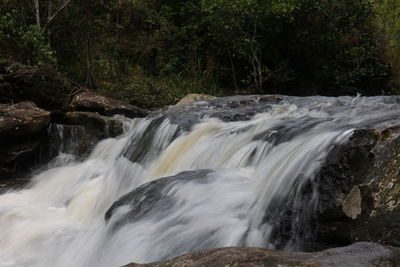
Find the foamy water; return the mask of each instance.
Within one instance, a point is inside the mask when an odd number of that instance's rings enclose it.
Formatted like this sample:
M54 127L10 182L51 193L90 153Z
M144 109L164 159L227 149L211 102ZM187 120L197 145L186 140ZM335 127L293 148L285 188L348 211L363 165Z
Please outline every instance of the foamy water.
M318 98L314 101L288 98L273 106L266 112L257 114L247 121L225 122L217 118L213 118L205 111L200 120L187 131L168 118L160 115L125 122L123 135L99 142L87 158L79 160L67 154L61 154L52 166L57 166L35 176L27 188L0 195L0 266L86 266L119 266L132 262L142 263L161 260L198 249L231 246L251 246L276 248L277 240L273 237L280 205L289 199L294 211L304 204L312 211L318 200L317 188L313 186L311 197L304 203L300 191L305 183L312 183L332 147L348 140L355 129L381 123L388 123L399 115L399 103L383 98ZM300 212L292 217L292 236L282 245L287 249L301 250L305 236L297 231L299 218L307 215ZM113 206L106 220L105 215L114 202L135 189L132 193Z

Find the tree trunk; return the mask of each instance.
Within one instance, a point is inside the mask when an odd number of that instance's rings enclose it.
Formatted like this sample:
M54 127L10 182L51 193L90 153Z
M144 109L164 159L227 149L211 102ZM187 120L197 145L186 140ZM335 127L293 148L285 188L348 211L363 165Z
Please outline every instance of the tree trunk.
M35 15L36 21L36 25L37 25L40 30L41 28L40 13L40 9L39 0L34 0Z
M48 1L47 18L47 23L49 23L53 15L54 11L54 5L52 1L50 0ZM46 31L45 32L47 40L47 43L50 47L51 45L51 33L52 35L51 27L47 27L44 29L42 29Z
M94 76L93 67L92 45L89 35L87 35L86 42L86 59L87 77L87 83L88 87L92 89L96 89Z
M253 69L254 82L257 89L259 93L263 93L263 80L262 73L261 54L261 50L258 43L256 42L257 30L257 17L254 22L254 26L252 39L253 43L251 47L250 48L252 59L251 57L251 62Z
M263 93L263 81L262 72L261 55L261 51L259 51L259 48L251 48L252 57L251 62L253 69L253 77L255 85L259 93Z
M227 50L230 61L232 73L233 78L234 82L234 84L236 92L238 92L238 88L236 76L235 70L232 57L230 50L230 49Z

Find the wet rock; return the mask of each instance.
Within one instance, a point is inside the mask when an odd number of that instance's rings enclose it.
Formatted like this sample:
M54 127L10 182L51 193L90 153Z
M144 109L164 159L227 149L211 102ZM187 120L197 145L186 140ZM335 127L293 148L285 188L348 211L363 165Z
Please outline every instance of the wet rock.
M104 138L115 137L123 133L123 122L127 119L123 117L109 117L100 115L97 113L72 111L74 112L60 113L56 113L58 123L53 123L49 130L49 140L51 151L51 155L55 156L59 153L65 153L77 156L82 156L88 154L95 145L97 143Z
M53 158L62 153L71 155L76 156L83 156L88 154L95 145L100 139L96 134L92 132L85 127L81 125L52 124L49 129L49 141L50 155L49 159Z
M46 142L46 131L50 123L50 113L37 107L33 102L22 102L17 104L0 104L0 144L2 148L0 152L0 179L7 179L15 177L18 173L27 171L34 165L40 161L40 156L43 147Z
M317 179L319 195L319 200L316 217L318 222L316 242L322 247L331 247L337 245L344 245L359 241L371 241L396 246L400 246L400 139L398 123L382 126L376 126L369 129L356 130L348 142L333 149Z
M113 229L115 230L126 224L130 224L151 214L157 220L166 217L167 214L170 213L175 203L173 199L165 193L166 189L178 183L182 183L190 181L195 181L199 183L203 183L207 181L207 174L211 173L211 170L198 170L194 171L188 171L182 172L174 176L162 178L143 185L133 190L116 201L112 205L105 214L105 220L108 221L119 208L126 206L130 206L130 211L113 223Z
M85 128L92 129L96 134L99 138L112 137L118 136L118 135L122 134L123 130L123 124L122 120L117 119L117 118L102 116L97 113L89 112L79 112L67 112L65 115L64 122L65 124L80 125L84 126Z
M171 106L162 112L165 117L169 118L171 122L180 126L184 130L189 130L192 126L200 121L204 117L218 118L224 121L239 121L250 120L254 115L271 110L272 106L283 101L283 96L269 95L264 96L256 95L249 95L247 96L236 96L212 98L203 98L202 101L196 102L191 102L187 104L182 104Z
M400 265L400 249L391 247L387 247L373 243L357 243L350 246L341 248L336 248L314 253L302 253L279 251L274 251L257 248L223 248L203 250L179 256L163 262L157 262L146 264L129 264L123 267L166 267L168 266L173 267L184 266L188 267L201 266L255 266L282 267L300 267L304 266L311 267L329 266L334 267L357 267L370 266L393 267Z
M96 112L102 115L108 116L112 116L116 114L124 115L131 118L138 117L144 117L148 115L148 111L140 108L109 97L101 95L97 93L86 90L75 95L72 99L69 105L69 109L73 111L83 111Z

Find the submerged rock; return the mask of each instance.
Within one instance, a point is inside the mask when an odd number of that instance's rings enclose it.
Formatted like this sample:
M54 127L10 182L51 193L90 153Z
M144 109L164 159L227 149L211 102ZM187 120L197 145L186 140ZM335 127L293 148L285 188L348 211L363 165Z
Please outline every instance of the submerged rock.
M177 175L156 180L143 185L123 196L112 205L105 214L105 220L109 221L113 215L117 212L119 208L126 206L130 206L130 211L125 214L113 222L113 229L115 230L127 224L130 224L145 217L150 215L157 219L161 219L170 213L177 201L168 194L168 190L179 184L183 184L192 181L198 183L206 183L208 179L207 175L211 173L211 170L198 170L194 171L190 171L182 172Z
M249 95L247 96L242 96L220 97L216 98L212 97L198 97L199 100L191 101L194 99L185 100L184 103L169 107L163 114L178 124L183 124L186 122L193 124L199 121L199 119L205 116L210 117L218 118L224 121L235 121L250 120L255 114L265 112L271 109L272 105L281 103L285 97L276 95L267 95L263 96L259 95Z
M39 155L46 141L46 131L50 123L50 113L37 107L33 102L22 102L15 104L0 104L0 144L2 148L0 152L0 179L7 179L11 178L18 172L23 172L28 170L36 163L40 160Z
M338 267L361 267L366 266L394 267L400 265L400 248L387 247L373 243L356 243L348 247L329 249L324 251L312 253L301 253L281 251L275 251L258 248L244 248L234 247L203 250L179 256L163 262L157 262L146 264L129 264L123 267L173 267L184 266L188 267L201 266L246 266L291 267L319 267L323 266Z
M69 105L69 109L75 111L83 111L96 112L102 115L108 116L112 116L116 114L120 114L129 117L145 117L149 113L145 110L140 108L109 97L101 95L97 93L86 90L75 95L71 101Z

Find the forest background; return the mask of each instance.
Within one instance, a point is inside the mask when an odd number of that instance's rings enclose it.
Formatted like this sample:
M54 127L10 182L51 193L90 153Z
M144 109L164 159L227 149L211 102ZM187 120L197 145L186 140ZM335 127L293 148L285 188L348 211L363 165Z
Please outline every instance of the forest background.
M0 5L0 104L30 99L47 108L59 108L68 96L81 88L90 88L146 108L152 108L174 103L187 93L202 93L214 95L253 94L324 95L367 95L400 94L400 1L394 0L165 0L1 0Z

